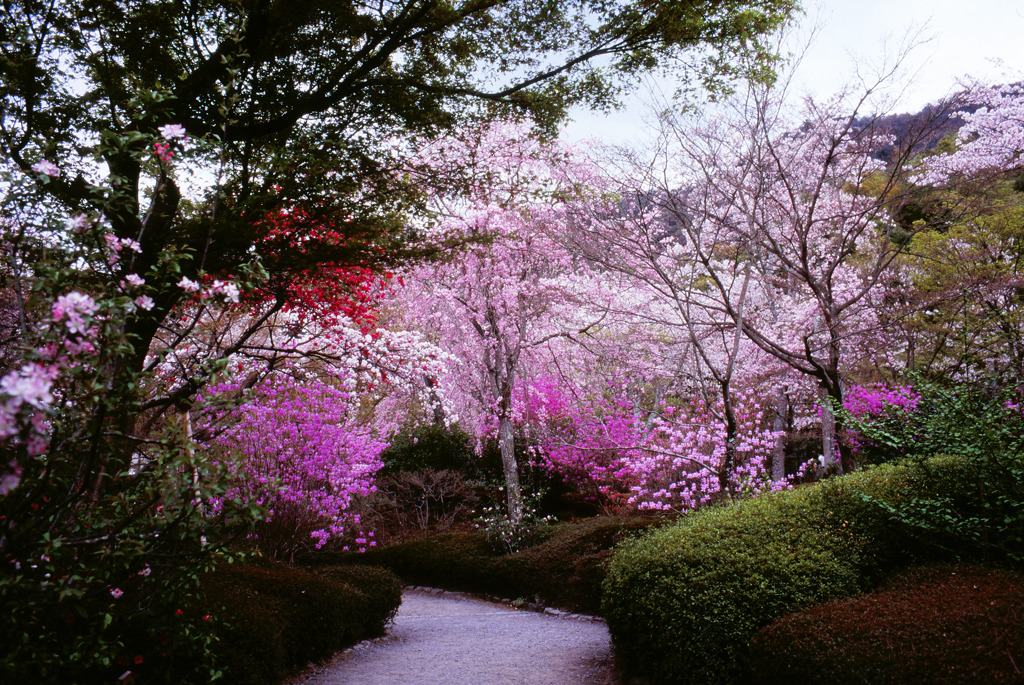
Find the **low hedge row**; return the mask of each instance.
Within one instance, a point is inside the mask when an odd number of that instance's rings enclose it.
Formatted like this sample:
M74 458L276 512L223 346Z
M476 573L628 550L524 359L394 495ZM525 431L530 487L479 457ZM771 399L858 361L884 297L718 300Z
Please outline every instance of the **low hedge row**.
M554 524L539 532L535 545L509 556L495 551L482 531L448 533L381 548L376 548L359 555L318 555L308 558L312 564L345 561L390 567L406 583L540 601L546 605L583 613L599 614L601 586L614 545L622 538L640 532L653 524L653 519L614 517L598 517Z
M603 614L607 619L620 666L628 673L645 677L655 683L735 683L748 678L749 638L776 618L802 608L853 595L877 585L889 572L913 560L935 554L935 542L891 520L881 508L864 501L863 494L898 506L903 499L925 495L945 479L957 482L965 464L960 460L948 458L931 461L925 468L910 463L890 464L818 484L690 514L678 523L620 547L612 561L604 585Z
M249 685L275 685L291 673L361 640L382 634L401 601L401 585L393 573L381 568L324 566L313 571L277 563L222 566L203 580L202 589L206 610L222 627L219 631L220 656L227 682Z
M750 670L753 682L762 685L786 685L793 683L840 685L871 683L954 685L965 683L1021 683L1024 679L1019 666L1024 666L1024 574L1014 571L962 565L945 565L913 569L889 579L881 589L852 599L838 600L782 617L756 634L751 642Z

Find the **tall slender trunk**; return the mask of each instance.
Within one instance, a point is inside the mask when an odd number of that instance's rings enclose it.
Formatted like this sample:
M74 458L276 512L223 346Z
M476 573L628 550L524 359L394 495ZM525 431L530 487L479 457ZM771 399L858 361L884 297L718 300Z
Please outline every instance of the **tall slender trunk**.
M518 524L523 519L523 511L522 496L518 472L518 466L515 456L515 446L513 424L507 413L503 413L499 421L499 444L505 481L508 514L513 524Z
M725 456L719 474L719 484L721 491L727 493L731 499L733 493L730 478L736 466L736 450L738 426L733 405L729 380L725 379L721 383L726 434Z
M779 481L785 479L785 448L786 442L788 407L788 399L784 386L779 386L775 392L773 430L776 434L776 440L772 454L771 476L773 481Z
M824 458L823 470L827 468L830 464L835 463L836 422L830 395L827 388L822 385L819 393L821 412L822 453ZM841 460L838 464L839 473L842 473L842 465Z

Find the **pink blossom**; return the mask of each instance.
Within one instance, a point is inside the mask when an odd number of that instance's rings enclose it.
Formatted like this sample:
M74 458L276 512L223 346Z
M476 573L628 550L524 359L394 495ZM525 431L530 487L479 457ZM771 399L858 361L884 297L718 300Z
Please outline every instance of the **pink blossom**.
M187 277L184 277L176 284L187 292L198 292L200 289L200 285L196 282L192 280Z
M166 163L173 161L174 153L169 144L161 142L156 142L154 145L154 156Z
M136 274L132 273L133 274L129 274L125 277L125 281L131 286L135 287L139 287L145 284L145 279Z
M187 137L184 127L178 124L168 124L157 128L162 137L167 140L186 139Z
M124 594L122 590L118 588L113 588L110 592L110 593L115 599L119 599Z
M60 170L56 165L49 161L44 159L32 165L31 169L36 172L47 176L54 177L58 176L60 174Z
M91 225L91 222L88 216L84 215L75 215L65 221L64 226L65 230L71 231L77 233L81 233L88 229Z
M37 408L42 408L53 400L51 392L52 384L57 372L55 368L48 368L38 364L27 364L18 371L13 371L6 375L0 382L0 390L11 397L18 407L22 402Z
M215 280L210 290L210 294L214 296L221 296L226 302L239 303L240 292L238 288L235 284L226 282L219 280Z
M52 315L55 322L65 320L65 324L69 332L75 334L84 334L88 332L87 323L84 317L93 315L97 309L97 305L90 296L77 292L73 292L59 297L52 307Z
M142 296L136 297L134 301L137 306L142 309L148 311L152 310L155 304L151 297L144 295Z
M12 459L7 466L8 470L0 476L0 496L4 496L14 489L19 485L22 471L22 467L18 464L16 460ZM3 433L0 433L1 438Z

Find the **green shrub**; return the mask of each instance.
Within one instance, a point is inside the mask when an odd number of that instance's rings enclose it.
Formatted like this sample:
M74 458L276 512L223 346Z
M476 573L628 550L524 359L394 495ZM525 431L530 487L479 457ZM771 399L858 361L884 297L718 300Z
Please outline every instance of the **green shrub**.
M751 642L750 668L754 682L766 685L797 683L839 685L859 683L926 683L933 685L968 683L999 683L1022 682L1017 664L1024 664L1024 573L978 567L944 565L936 567L918 568L890 579L883 589L852 599L839 600L782 617L756 634Z
M693 513L675 525L619 547L604 583L603 608L621 665L628 671L658 682L728 683L741 680L745 674L749 638L760 628L793 610L857 593L876 584L887 572L924 554L928 546L862 495L896 505L908 498L924 496L928 482L914 464L891 464L819 484ZM957 460L933 464L936 470L961 468Z
M502 579L503 594L515 597L536 597L545 604L582 613L600 614L601 587L614 546L623 539L652 525L653 519L617 517L596 517L576 522L555 524L547 528L547 539L534 546L493 561L494 574Z
M990 558L1024 562L1024 413L1020 388L1001 392L963 385L950 388L918 381L914 388L922 395L910 431L892 432L885 425L857 424L857 428L874 441L915 455L924 474L936 482L926 496L909 498L897 508L880 503L892 516L931 535L941 544L944 538L947 549L956 550L966 545L979 549ZM933 474L926 457L935 454L954 454L968 465L957 472L939 471Z
M311 563L318 565L329 562L355 563L388 567L407 584L421 585L474 592L485 592L488 584L486 579L489 562L497 556L483 532L476 531L468 532L463 531L436 535L388 546L369 549L364 553L352 554L319 554L308 557Z
M387 566L400 576L406 583L541 601L545 604L584 613L599 613L601 586L612 547L622 538L652 525L653 519L614 517L599 517L575 522L564 522L540 528L534 538L535 545L513 554L499 554L489 542L485 533L480 531L448 533L349 555L319 554L308 557L313 565L346 561Z
M202 586L208 610L221 626L219 647L228 681L248 685L275 684L290 673L308 664L328 657L335 652L360 640L380 634L398 606L401 591L398 579L387 570L364 568L357 569L325 568L316 572L276 563L261 565L249 564L222 567L204 579Z
M334 582L350 585L362 594L366 603L359 617L361 625L356 640L383 634L387 624L392 620L401 602L402 589L400 581L393 572L385 568L370 566L340 565L324 565L314 569L317 574Z
M391 445L381 454L381 460L385 464L379 476L391 476L404 471L420 471L425 469L444 470L465 470L476 461L472 443L472 438L458 427L447 428L443 426L428 425L415 429L409 435L399 434L391 441Z

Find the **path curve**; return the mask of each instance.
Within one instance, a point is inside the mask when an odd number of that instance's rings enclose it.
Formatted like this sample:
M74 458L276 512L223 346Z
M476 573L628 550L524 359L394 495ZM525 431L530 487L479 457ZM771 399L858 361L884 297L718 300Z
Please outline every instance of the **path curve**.
M361 644L336 656L330 663L289 682L293 685L611 685L619 682L614 673L610 638L605 624L599 619L562 617L523 610L457 593L434 594L420 589L407 589L393 624L384 637Z

